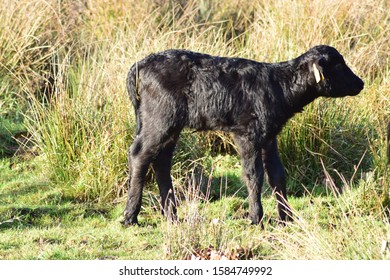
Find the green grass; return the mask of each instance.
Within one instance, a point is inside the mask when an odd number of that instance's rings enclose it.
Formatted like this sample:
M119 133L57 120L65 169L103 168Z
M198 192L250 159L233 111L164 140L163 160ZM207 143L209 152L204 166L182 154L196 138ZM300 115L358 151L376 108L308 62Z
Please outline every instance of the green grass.
M0 259L177 259L200 258L283 259L389 259L389 251L380 247L389 241L389 168L386 163L385 130L389 117L390 90L388 1L289 1L158 1L53 1L9 0L0 3L0 192ZM139 227L123 228L120 223L126 199L126 153L134 135L135 119L125 88L126 74L131 64L150 53L170 48L182 48L224 56L236 56L270 62L292 59L316 44L331 44L341 52L352 69L365 80L365 89L359 96L334 100L318 99L288 123L278 138L281 157L287 171L289 197L296 218L294 223L282 228L276 222L276 203L268 184L264 185L263 203L265 210L264 230L250 225L246 218L248 210L247 192L241 180L241 166L231 136L221 133L201 133L183 131L175 153L172 175L179 200L179 224L170 224L161 217L158 205L157 187L151 171L144 195Z
M158 259L161 254L162 233L154 226L148 226L127 230L122 227L119 220L122 204L115 207L111 205L101 206L85 203L79 203L64 199L64 194L51 185L45 177L37 170L41 164L38 159L25 163L15 163L13 159L2 159L0 163L1 178L0 183L0 259L127 259Z
M239 259L387 259L389 255L381 251L382 241L389 240L390 225L382 208L375 184L369 179L363 180L353 189L346 189L342 195L329 191L328 195L306 195L302 197L293 197L290 201L296 216L296 221L283 228L276 223L276 204L273 196L266 193L264 199L265 213L264 230L252 225L244 218L248 210L245 194L225 194L227 178L221 183L210 185L216 192L219 188L220 197L211 199L206 196L200 196L196 189L189 187L179 208L179 222L175 224L166 222L160 215L156 205L157 198L154 191L147 191L144 200L145 204L140 217L141 227L124 228L120 223L124 203L100 205L66 199L61 191L50 183L40 170L41 158L26 162L17 162L17 159L2 159L0 166L1 177L0 202L0 259L174 259L211 258L206 252L212 252L214 258L223 257ZM225 161L227 167L232 160L228 155L226 158L219 156L215 162ZM229 169L220 171L216 168L216 173L226 173Z

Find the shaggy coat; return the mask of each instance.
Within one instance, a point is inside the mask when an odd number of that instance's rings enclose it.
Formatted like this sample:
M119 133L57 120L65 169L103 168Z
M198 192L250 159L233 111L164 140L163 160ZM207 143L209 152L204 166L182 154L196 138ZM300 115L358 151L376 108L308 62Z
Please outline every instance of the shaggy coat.
M282 223L292 215L287 203L285 172L278 154L276 137L288 120L297 112L301 112L304 107L318 97L338 97L357 95L364 87L364 82L351 71L338 51L331 46L317 46L295 59L279 63L263 63L241 58L218 57L184 50L169 50L150 55L132 66L127 77L127 86L131 101L135 110L137 125L135 139L129 150L129 188L125 216L125 225L138 223L137 218L141 208L142 194L146 173L150 164L152 164L160 191L162 212L173 220L176 215L176 203L170 174L174 149L182 128L187 127L198 131L217 130L232 133L241 157L244 178L248 189L249 203L249 217L253 224L261 223L263 215L261 200L261 190L265 170L277 198L279 216Z

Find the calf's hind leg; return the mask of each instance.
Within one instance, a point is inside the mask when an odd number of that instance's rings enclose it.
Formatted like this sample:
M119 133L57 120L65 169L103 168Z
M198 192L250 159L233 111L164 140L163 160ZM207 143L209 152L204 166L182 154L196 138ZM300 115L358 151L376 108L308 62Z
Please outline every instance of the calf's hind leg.
M171 172L173 154L178 137L175 137L175 139L167 142L164 147L160 152L152 164L156 177L160 192L160 201L162 212L168 219L173 221L176 220L176 201L174 193L172 181L170 172Z
M142 199L142 194L146 175L150 164L158 155L162 148L162 144L158 141L159 137L155 137L155 135L149 135L146 137L141 134L136 137L136 138L129 150L128 159L129 170L128 191L128 196L124 214L125 218L124 225L138 224L137 217L141 209Z

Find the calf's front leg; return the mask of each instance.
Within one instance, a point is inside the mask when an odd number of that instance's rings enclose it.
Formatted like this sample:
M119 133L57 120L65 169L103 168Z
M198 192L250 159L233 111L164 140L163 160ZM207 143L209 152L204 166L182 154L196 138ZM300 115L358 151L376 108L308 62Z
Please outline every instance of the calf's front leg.
M252 141L246 138L241 136L235 135L235 141L238 146L242 164L243 172L243 176L247 186L248 191L249 209L249 218L253 224L259 224L262 222L263 214L263 208L261 202L261 190L263 182L264 172L261 151L256 144Z
M282 223L284 223L289 220L291 220L292 215L291 210L287 202L286 181L286 177L284 168L279 156L277 146L277 142L276 138L265 145L262 151L262 156L266 172L267 172L268 178L269 183L273 190L276 196L277 201L279 218Z

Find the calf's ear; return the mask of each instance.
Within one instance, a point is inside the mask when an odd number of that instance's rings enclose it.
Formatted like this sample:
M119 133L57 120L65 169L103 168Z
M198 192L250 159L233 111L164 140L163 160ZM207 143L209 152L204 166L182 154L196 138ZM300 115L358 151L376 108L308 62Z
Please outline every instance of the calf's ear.
M327 60L323 57L320 58L316 60L315 61L312 66L312 71L314 76L317 83L320 83L323 79L324 81L323 67L325 67L326 61Z
M323 72L319 70L316 64L317 63L313 63L312 68L313 68L313 72L316 82L319 83L324 79L324 77L322 73Z

